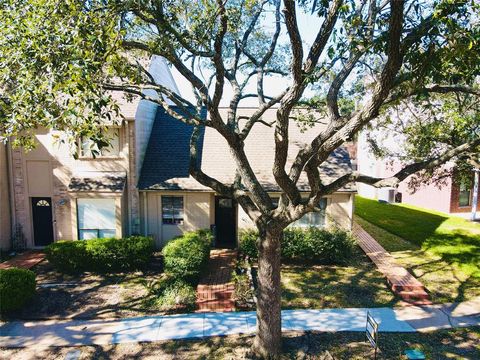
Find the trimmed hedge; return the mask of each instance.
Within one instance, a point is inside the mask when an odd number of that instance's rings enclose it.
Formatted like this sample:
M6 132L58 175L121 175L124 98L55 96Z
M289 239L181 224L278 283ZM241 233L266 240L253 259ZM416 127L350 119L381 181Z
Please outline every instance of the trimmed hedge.
M116 272L135 269L141 269L147 265L151 257L154 250L154 243L152 238L140 236L133 236L121 239L111 238L104 238L73 241L58 241L47 246L45 250L48 261L61 272L72 273L77 273L86 271L97 272Z
M339 229L335 229L330 231L314 227L310 227L306 229L296 228L288 228L284 230L284 235L281 244L281 254L283 260L292 261L305 261L322 264L341 264L346 263L353 253L354 249L354 241L348 232ZM257 239L258 241L258 232L254 230L246 230L241 234L239 248L242 253L253 259L258 258Z
M34 295L36 286L35 273L27 269L15 268L11 268L7 269L0 269L0 313L7 313L7 312L19 309L25 305Z
M194 285L199 279L201 273L208 263L210 250L210 245L212 241L212 235L210 231L206 230L200 230L193 232L188 232L179 237L175 238L166 245L163 250L164 262L164 271L176 279L186 281Z

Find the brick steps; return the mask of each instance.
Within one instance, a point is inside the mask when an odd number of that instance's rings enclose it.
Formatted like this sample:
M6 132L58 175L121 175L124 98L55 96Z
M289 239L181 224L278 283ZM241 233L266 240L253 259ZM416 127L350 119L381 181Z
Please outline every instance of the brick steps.
M409 304L420 305L425 305L432 304L428 294L424 285L404 268L398 265L393 257L369 234L358 224L354 222L352 233L357 239L359 245L365 253L383 274L386 278L389 285L394 293L398 295L401 299Z
M233 299L234 285L231 281L231 274L233 270L234 264L237 254L234 250L217 250L211 250L208 270L201 279L197 287L197 308L196 312L229 312L235 310L235 303Z

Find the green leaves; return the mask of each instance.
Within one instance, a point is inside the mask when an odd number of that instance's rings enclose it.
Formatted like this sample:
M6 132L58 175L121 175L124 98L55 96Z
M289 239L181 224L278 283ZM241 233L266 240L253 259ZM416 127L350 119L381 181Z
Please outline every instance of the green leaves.
M29 148L33 147L32 134L35 129L42 127L67 131L67 137L96 133L104 124L109 114L117 112L117 106L109 95L107 96L101 85L109 76L109 68L119 59L118 32L118 20L101 1L49 0L7 0L2 2L0 9L0 85L0 137L15 137L14 145Z

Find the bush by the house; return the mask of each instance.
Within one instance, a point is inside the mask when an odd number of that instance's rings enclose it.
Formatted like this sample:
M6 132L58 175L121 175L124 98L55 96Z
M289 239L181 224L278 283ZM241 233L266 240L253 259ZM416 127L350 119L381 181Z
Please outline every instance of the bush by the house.
M35 278L35 273L29 270L17 268L11 268L7 269L0 269L0 313L6 313L10 311L19 309L25 305L33 296L35 292L36 283Z
M48 261L54 265L59 271L70 273L76 273L85 271L102 272L115 272L142 268L148 264L154 250L154 246L153 239L149 237L135 236L120 239L112 238L107 238L72 241L61 241L48 245L45 250Z
M163 248L164 264L164 269L166 273L170 274L177 279L181 279L193 284L197 282L201 273L207 264L209 259L210 245L212 240L212 236L210 232L206 230L199 230L201 231L188 232L179 237L172 240Z
M282 259L286 261L307 261L322 264L341 264L346 262L352 255L354 248L354 241L348 232L339 229L327 230L314 227L310 227L305 229L299 228L289 228L285 229L283 238L281 244L281 251ZM240 243L240 250L243 254L248 256L253 259L258 258L258 251L257 246L258 232L251 230L247 230L241 234Z

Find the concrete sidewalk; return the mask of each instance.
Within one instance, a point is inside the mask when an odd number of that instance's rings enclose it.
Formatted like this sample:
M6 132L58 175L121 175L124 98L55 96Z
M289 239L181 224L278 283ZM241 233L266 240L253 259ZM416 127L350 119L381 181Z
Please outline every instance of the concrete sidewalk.
M153 316L113 320L89 320L17 322L7 323L0 327L0 347L39 347L85 345L96 345L196 338L225 335L254 333L256 324L256 312L230 312L228 313L211 313L162 316ZM411 332L455 327L480 325L480 320L478 303L464 305L459 311L459 306L452 305L432 306L410 306L399 308L361 308L310 310L282 310L282 331L294 330L299 331L305 330L328 331L365 331L366 312L369 311L380 324L379 332Z

